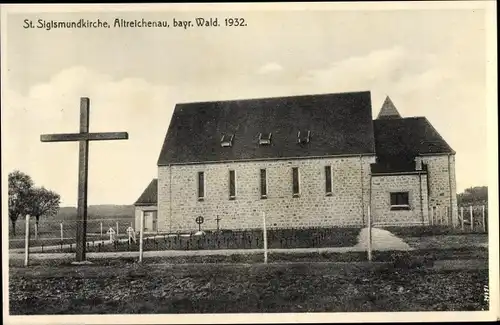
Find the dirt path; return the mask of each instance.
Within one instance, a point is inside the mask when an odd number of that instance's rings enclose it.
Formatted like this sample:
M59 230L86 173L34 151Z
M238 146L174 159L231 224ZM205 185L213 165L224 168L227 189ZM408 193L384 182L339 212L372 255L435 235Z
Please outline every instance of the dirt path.
M145 251L143 257L162 257L185 256L202 256L221 255L225 256L234 255L263 254L264 250L262 249L234 249L224 250L198 250L194 251L174 250L152 251ZM334 247L332 248L307 248L285 249L269 249L267 252L272 253L298 254L303 253L324 253L322 252L333 253L358 252L366 251L366 249L361 247ZM106 258L129 257L138 257L140 252L126 252L112 252L88 253L86 254L88 258ZM30 259L42 260L51 259L65 259L74 257L75 253L30 253ZM24 259L24 252L12 253L9 255L10 259Z

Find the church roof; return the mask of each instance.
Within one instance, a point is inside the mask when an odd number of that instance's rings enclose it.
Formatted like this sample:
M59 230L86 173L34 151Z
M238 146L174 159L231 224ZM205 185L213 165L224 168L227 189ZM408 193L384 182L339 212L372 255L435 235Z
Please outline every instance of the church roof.
M454 154L454 151L425 117L409 117L411 118L381 119L374 120L375 144L377 156L377 170L394 171L405 171L400 169L406 169L414 164L415 157L419 155L440 154Z
M401 116L389 96L387 96L384 102L378 115L377 119L388 119L401 118Z
M157 203L157 180L155 177L149 184L134 204L134 205L138 206L143 205L141 206L148 205L156 205Z
M206 162L308 157L361 154L375 154L375 146L370 91L344 93L309 95L255 99L177 104L174 111L158 160L158 165Z

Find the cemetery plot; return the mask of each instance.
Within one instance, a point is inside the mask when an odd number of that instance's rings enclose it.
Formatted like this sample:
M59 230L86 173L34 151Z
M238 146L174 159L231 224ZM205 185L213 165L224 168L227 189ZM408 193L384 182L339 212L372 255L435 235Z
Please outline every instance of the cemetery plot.
M187 234L175 233L151 235L144 234L143 247L144 251L167 250L244 249L263 249L263 235L262 230L246 230L244 231L233 231L205 232L201 235L194 233ZM268 248L311 248L334 247L351 247L356 245L361 228L321 228L309 229L273 229L267 231ZM87 252L108 252L131 251L139 251L139 240L136 232L136 241L130 241L127 234L122 234L120 238L110 241L110 234L106 234L103 239L87 240ZM74 252L73 248L65 244L62 249L45 250L45 252Z

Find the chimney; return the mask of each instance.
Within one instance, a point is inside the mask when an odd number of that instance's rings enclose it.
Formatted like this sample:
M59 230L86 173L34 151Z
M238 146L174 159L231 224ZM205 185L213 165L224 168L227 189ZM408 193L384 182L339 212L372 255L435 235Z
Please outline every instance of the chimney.
M415 170L417 171L421 171L422 169L422 161L420 157L415 157L414 162L415 160Z

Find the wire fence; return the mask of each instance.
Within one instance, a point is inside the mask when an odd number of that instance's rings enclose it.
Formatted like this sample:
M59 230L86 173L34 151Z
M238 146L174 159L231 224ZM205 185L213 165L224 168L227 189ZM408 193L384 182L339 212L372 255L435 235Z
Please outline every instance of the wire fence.
M267 229L235 230L203 231L183 233L179 232L173 233L157 231L148 233L144 231L144 221L138 223L139 229L135 227L136 219L129 217L119 218L88 219L86 223L85 241L85 251L89 253L114 252L137 252L141 260L143 251L176 250L261 249L319 248L328 247L351 247L357 244L362 227L348 227ZM40 220L27 216L25 220L18 220L15 234L12 228L9 241L10 252L25 253L27 257L31 253L75 253L77 248L75 243L84 241L79 236L78 227L80 223L76 221ZM436 207L431 208L429 212L429 224L423 227L433 231L438 230L446 234L446 229L450 229L450 233L484 233L488 231L488 210L486 205L480 206L463 206L458 208L458 218L453 219L449 209ZM427 229L420 229L417 233L424 234ZM402 227L410 230L416 227Z
M195 250L218 249L264 249L263 229L250 229L248 230L213 230L185 232L143 232L143 243L142 247L143 251L160 250ZM38 223L30 217L28 228L25 228L25 220L19 222L16 236L11 236L9 243L9 249L23 249L27 239L30 251L40 253L67 253L76 251L78 221L42 221ZM268 248L279 249L296 248L347 247L356 245L361 227L330 227L275 228L266 230ZM92 219L87 221L85 241L87 252L113 252L140 251L140 229L135 229L133 220ZM29 236L25 232L29 228Z

